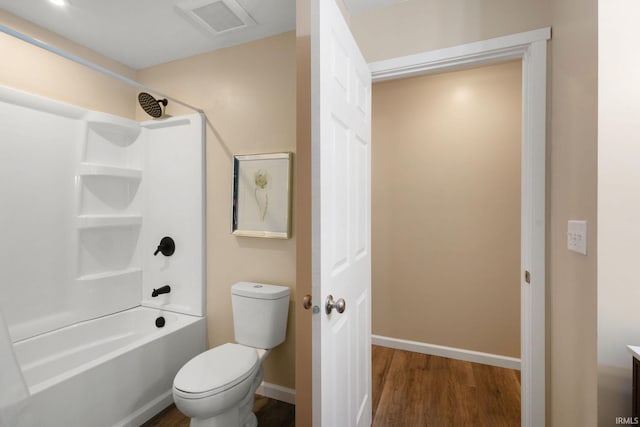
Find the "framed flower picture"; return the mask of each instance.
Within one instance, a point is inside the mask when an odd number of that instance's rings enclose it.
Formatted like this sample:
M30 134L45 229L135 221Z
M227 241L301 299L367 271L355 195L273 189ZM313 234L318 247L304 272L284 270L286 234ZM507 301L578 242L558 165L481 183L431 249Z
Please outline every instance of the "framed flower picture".
M240 155L233 155L232 227L232 234L242 236L289 239L291 232L291 209L292 153L283 153Z

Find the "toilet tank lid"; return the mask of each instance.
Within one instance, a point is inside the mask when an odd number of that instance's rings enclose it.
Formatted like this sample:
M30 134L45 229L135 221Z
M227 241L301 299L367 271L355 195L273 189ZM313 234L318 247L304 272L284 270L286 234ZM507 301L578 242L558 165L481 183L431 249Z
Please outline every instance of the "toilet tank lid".
M290 289L285 286L280 286L261 283L249 282L237 282L232 287L232 294L251 298L272 300L287 297L290 295Z

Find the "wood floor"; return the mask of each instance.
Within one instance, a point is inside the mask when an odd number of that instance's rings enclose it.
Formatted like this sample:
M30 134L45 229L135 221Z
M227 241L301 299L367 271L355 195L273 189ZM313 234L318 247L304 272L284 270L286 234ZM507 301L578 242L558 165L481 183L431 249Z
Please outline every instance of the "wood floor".
M290 404L257 395L254 406L254 412L258 420L258 426L263 427L273 426L276 427L295 427L295 406ZM175 405L171 405L162 412L150 420L145 423L142 427L189 427L189 418L185 416L177 409Z
M520 371L502 368L376 346L372 346L372 387L373 427L415 426L442 427L458 426L489 427L520 427Z
M520 375L519 371L376 346L372 346L372 406L374 427L466 427L515 427L520 426ZM260 427L285 427L294 426L295 406L256 395L255 413ZM143 425L143 427L188 427L189 419L183 415L173 405Z

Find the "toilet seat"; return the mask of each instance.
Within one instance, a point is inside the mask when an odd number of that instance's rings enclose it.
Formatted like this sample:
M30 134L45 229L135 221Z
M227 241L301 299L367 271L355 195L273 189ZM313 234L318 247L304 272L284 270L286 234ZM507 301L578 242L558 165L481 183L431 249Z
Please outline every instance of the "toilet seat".
M193 358L180 369L175 378L173 384L174 392L186 399L200 399L220 393L234 387L248 378L260 367L256 349L238 344L228 343L209 350Z

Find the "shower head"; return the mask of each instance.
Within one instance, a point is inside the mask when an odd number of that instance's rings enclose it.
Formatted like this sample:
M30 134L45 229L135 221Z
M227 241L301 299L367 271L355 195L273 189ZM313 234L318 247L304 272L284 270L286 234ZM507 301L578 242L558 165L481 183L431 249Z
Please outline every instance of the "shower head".
M163 114L162 107L161 109L160 104L166 107L168 103L167 99L158 100L148 93L144 92L138 93L138 99L141 106L146 113L155 118L160 118Z

